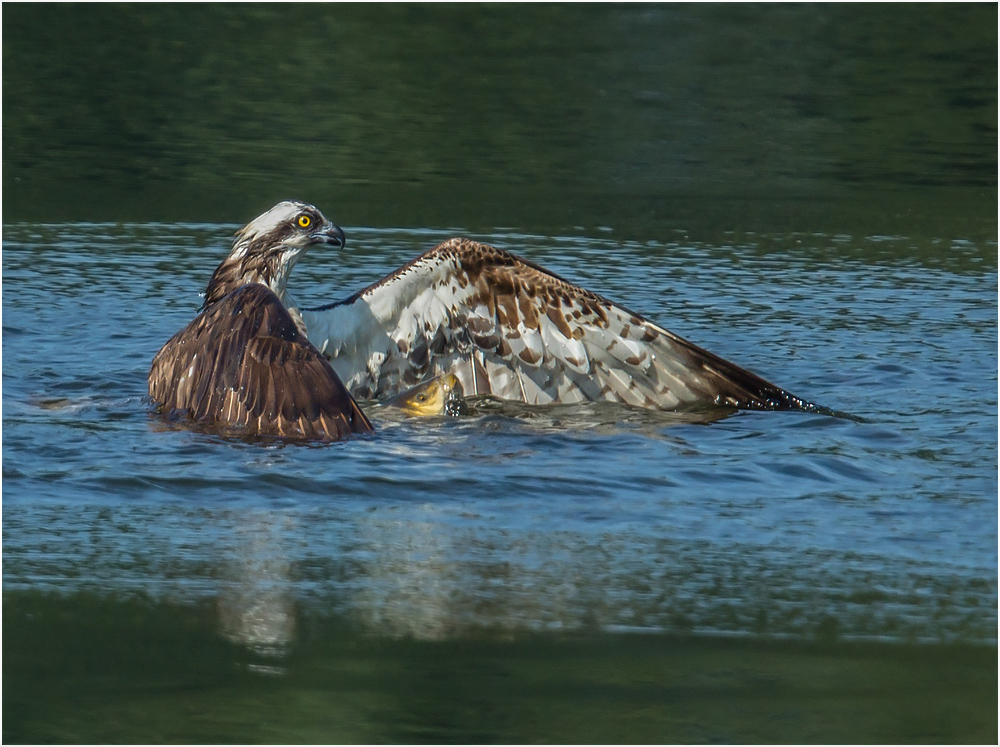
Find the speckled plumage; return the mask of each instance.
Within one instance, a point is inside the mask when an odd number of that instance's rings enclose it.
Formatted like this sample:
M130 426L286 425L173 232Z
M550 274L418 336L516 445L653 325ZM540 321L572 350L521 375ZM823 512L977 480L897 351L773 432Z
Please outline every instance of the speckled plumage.
M351 434L372 432L372 425L358 407L326 359L308 341L282 300L287 273L303 252L316 243L343 243L343 233L310 205L284 201L239 231L232 252L216 269L206 291L204 308L193 321L172 337L154 357L148 377L149 395L163 413L188 417L205 426L246 435L261 435L337 441ZM308 215L308 230L294 222Z
M494 247L462 238L444 242L341 303L299 311L309 339L327 356L353 395L362 398L383 398L436 375L454 373L468 396L486 395L533 404L614 401L650 408L679 409L710 403L749 409L822 409L679 337L619 305L564 280L537 265Z

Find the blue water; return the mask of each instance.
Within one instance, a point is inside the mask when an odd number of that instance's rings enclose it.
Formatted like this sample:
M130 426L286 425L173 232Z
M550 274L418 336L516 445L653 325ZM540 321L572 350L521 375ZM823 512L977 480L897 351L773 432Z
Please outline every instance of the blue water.
M170 428L153 416L144 397L149 361L162 343L196 314L204 286L236 226L209 224L97 224L5 225L3 257L3 589L140 594L183 603L216 599L221 629L235 640L280 651L296 641L295 617L304 609L330 610L374 633L438 640L463 631L659 631L809 640L823 632L844 640L997 642L997 283L995 242L822 234L725 234L707 241L684 233L646 242L580 235L472 234L520 254L813 401L857 416L851 420L800 413L741 413L708 425L679 422L668 414L604 405L529 408L480 403L467 418L406 419L373 410L378 434L328 446L262 445ZM289 288L304 306L344 297L446 237L467 231L348 228L348 250L336 256L317 250L296 267Z
M997 6L982 4L196 4L76 4L4 4L2 336L3 742L97 743L993 743L997 734ZM289 196L314 203L348 232L347 252L315 252L294 269L290 290L304 306L339 300L447 237L468 234L521 254L803 397L856 417L744 412L707 425L615 406L527 408L479 401L468 418L412 420L375 408L376 436L325 446L247 444L171 427L152 416L144 398L148 365L160 345L190 320L236 226Z

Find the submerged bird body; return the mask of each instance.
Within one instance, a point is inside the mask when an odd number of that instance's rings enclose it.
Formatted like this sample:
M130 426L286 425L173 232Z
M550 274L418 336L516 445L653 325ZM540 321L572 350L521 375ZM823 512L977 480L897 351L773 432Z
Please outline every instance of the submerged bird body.
M568 282L541 267L495 247L464 239L452 238L342 302L299 312L310 340L330 360L353 395L363 399L390 396L429 377L454 373L468 396L486 395L533 404L614 401L642 407L675 410L714 404L746 409L826 411L683 339L615 303Z
M212 274L201 313L165 344L152 362L148 393L161 412L188 416L203 424L244 433L333 440L374 430L354 399L386 399L434 378L425 394L453 391L533 404L609 401L662 410L686 410L715 405L743 409L833 412L806 401L660 327L620 305L570 283L539 266L498 248L465 239L449 239L342 302L316 308L297 308L285 291L290 270L307 249L316 244L344 245L344 234L315 208L300 202L282 202L238 231L231 253ZM417 391L400 399L420 415L428 412Z
M370 433L373 429L328 362L307 339L292 312L284 304L285 284L292 265L314 244L344 244L343 232L308 204L284 201L243 228L238 234L231 254L217 267L207 288L203 310L191 323L172 337L155 356L148 376L149 394L161 413L188 417L203 425L241 434L329 440L338 440L354 433Z

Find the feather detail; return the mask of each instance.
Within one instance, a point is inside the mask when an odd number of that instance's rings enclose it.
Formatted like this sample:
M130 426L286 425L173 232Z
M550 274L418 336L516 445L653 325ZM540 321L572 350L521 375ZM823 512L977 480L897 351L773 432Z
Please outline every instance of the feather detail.
M619 305L572 284L534 264L494 247L465 239L453 239L439 245L341 303L299 311L308 337L331 362L352 394L360 398L384 398L434 376L455 373L468 396L489 395L534 404L607 400L645 407L675 409L712 403L752 409L821 409L692 344Z
M265 435L337 441L353 433L368 433L374 430L326 360L299 331L294 320L273 291L261 284L246 284L218 300L169 340L154 358L149 375L149 394L162 412L186 415L205 425L231 428L248 435Z

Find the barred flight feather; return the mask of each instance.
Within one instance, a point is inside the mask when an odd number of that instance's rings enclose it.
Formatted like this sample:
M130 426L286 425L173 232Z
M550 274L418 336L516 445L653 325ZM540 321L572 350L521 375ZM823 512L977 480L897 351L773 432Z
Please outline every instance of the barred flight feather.
M343 232L309 204L290 201L280 203L238 231L231 254L217 267L208 285L202 312L165 344L153 359L148 378L149 395L162 413L187 417L214 429L242 434L337 441L351 434L372 432L372 426L329 364L301 331L297 313L283 305L284 286L292 266L309 247L318 244L344 245Z
M263 435L322 440L339 440L353 433L372 432L372 426L323 356L301 335L277 296L263 284L247 284L220 299L169 340L154 358L149 375L149 394L163 413L186 416L203 425L214 426L247 435Z
M607 400L652 408L675 409L712 403L750 409L826 411L679 337L615 303L568 282L537 265L496 248L463 238L446 241L341 303L298 311L310 341L328 358L354 397L383 398L434 376L455 373L468 395L487 395L534 404Z

